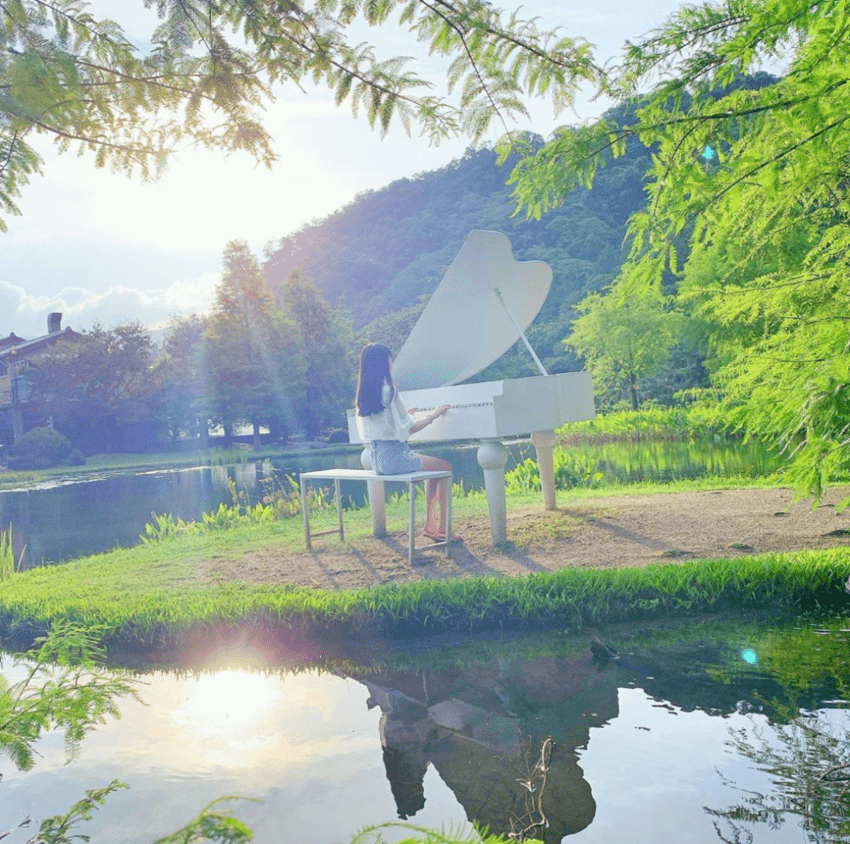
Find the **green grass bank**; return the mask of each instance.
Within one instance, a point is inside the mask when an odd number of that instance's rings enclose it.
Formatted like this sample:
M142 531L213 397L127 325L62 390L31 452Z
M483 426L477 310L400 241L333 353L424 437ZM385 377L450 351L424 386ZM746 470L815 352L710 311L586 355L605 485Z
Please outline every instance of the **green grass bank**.
M850 606L845 584L850 576L850 548L656 564L625 568L569 568L517 577L471 577L379 586L366 589L336 590L242 581L217 582L197 576L199 562L219 558L238 560L245 551L274 549L285 572L286 554L304 551L300 515L273 519L269 508L248 512L212 515L206 528L169 525L158 541L11 574L0 582L0 636L13 641L28 641L63 619L102 629L102 641L142 648L172 645L213 631L266 630L285 637L339 642L372 637L406 637L451 632L556 628L576 630L626 620L718 611L777 610ZM715 477L669 484L642 484L616 488L569 490L570 498L590 498L613 495L782 486L780 477L753 479ZM486 497L480 492L455 497L455 516L487 518ZM346 536L368 538L371 530L367 507L346 512ZM539 505L539 493L513 489L508 492L508 509ZM388 524L406 525L406 498L398 495L387 504ZM310 517L317 528L334 526L335 510L328 505ZM553 538L528 535L522 541Z
M176 645L187 639L224 630L264 630L296 640L348 641L372 637L407 637L449 632L556 628L578 630L609 622L725 610L777 610L846 607L850 601L844 585L850 575L850 549L837 549L651 565L637 568L571 568L513 578L488 577L423 581L355 590L332 590L246 582L208 583L194 578L195 563L202 555L235 553L280 538L275 524L227 528L214 537L191 535L16 573L0 583L0 632L7 640L29 640L63 619L102 629L102 641L143 648Z

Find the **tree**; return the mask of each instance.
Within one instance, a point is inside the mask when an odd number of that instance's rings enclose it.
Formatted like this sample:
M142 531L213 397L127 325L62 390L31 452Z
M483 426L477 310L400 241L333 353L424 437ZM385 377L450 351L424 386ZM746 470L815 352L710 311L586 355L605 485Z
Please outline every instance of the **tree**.
M279 311L266 284L258 261L244 241L231 241L226 246L223 258L223 274L204 336L204 373L207 380L205 392L210 415L222 423L228 436L235 422L246 421L253 426L255 447L259 447L260 425L268 425L273 432L286 431L297 421L297 409L302 400L305 384L304 344L298 326Z
M206 320L195 313L187 317L174 319L169 325L163 343L164 355L155 362L153 373L154 380L159 386L157 397L157 415L166 425L173 441L177 441L182 433L194 437L207 436L207 424L201 421L200 414L205 413L205 384L203 376L203 351L204 335L207 325Z
M306 361L305 374L306 384L300 408L300 415L306 427L307 440L315 440L322 429L329 426L344 427L344 409L350 405L353 399L357 360L350 320L342 309L332 309L311 282L295 269L281 287L281 305L283 312L299 327L303 341Z
M588 295L578 307L580 315L573 323L572 332L564 344L584 357L598 391L616 400L626 388L632 410L638 410L640 405L638 382L642 377L654 375L666 364L672 347L680 335L684 319L680 313L667 309L662 299L633 297L623 299L614 291L605 296L595 293Z
M712 375L737 423L748 433L785 444L789 457L789 474L799 493L819 493L850 462L850 359L847 338L847 303L850 293L850 211L848 185L850 98L850 34L845 28L845 4L832 0L811 4L802 0L731 0L680 9L660 30L626 48L621 69L611 86L625 104L643 92L634 119L604 119L588 127L563 130L538 151L521 162L512 175L519 201L534 216L559 203L575 185L590 184L598 168L634 138L653 148L646 207L629 221L631 255L620 280L627 290L657 290L667 273L675 274L724 245L726 266L704 286L703 314L724 327L729 340ZM781 79L760 72L765 63L786 64ZM740 320L748 321L748 343L733 339ZM765 251L776 257L773 267L762 266ZM792 253L781 254L790 239L796 244Z
M337 105L347 102L355 115L362 109L371 125L384 132L395 119L409 132L415 125L434 142L462 131L478 139L495 119L523 113L522 93L548 95L559 110L569 103L579 82L601 78L586 44L498 10L479 0L431 3L426 0L280 2L276 0L144 0L144 6L155 9L161 22L148 36L150 47L144 54L128 41L118 22L92 17L82 0L15 0L0 7L0 213L19 213L14 201L32 174L39 171L40 158L28 140L31 133L50 135L64 152L72 145L92 152L98 165L152 177L163 164L169 153L191 141L209 147L246 151L269 167L275 158L258 112L273 97L275 84L285 81L323 85L333 93ZM449 58L447 95L433 95L430 82L408 70L404 57L378 58L371 44L350 42L350 29L360 15L370 27L392 24L394 15L425 45L427 53Z
M32 399L44 415L51 418L55 428L65 434L84 451L102 450L110 452L124 444L122 426L140 423L153 423L152 412L148 402L154 388L150 370L152 351L150 336L138 322L132 322L107 329L97 324L76 343L59 343L32 360L36 366L28 374Z

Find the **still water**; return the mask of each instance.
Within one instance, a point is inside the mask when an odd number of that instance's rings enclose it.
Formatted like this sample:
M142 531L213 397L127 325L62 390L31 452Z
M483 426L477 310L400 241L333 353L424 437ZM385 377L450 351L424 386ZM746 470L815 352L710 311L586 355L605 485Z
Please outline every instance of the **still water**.
M42 739L35 768L24 775L3 759L0 812L6 830L28 814L35 819L67 809L83 792L119 778L130 787L111 795L86 828L94 844L147 844L185 824L197 811L222 794L256 799L228 801L226 808L254 829L256 844L344 844L362 827L402 819L424 826L466 828L473 821L505 835L525 830L549 843L602 844L627 840L665 844L706 844L721 841L785 844L843 840L837 831L850 817L850 804L820 774L850 760L848 696L850 692L849 619L787 623L701 619L682 626L618 627L597 632L620 656L600 663L589 651L589 633L447 638L389 650L376 648L306 659L269 640L242 641L239 647L177 654L175 666L141 672L140 701L123 700L120 717L85 737L78 757L68 765L60 734ZM5 656L2 673L21 675ZM27 839L20 831L10 844Z
M276 484L283 475L297 476L300 471L337 467L359 468L359 450L316 452L291 458L232 466L127 473L62 482L20 490L0 491L0 529L12 528L16 559L23 550L25 567L136 544L152 514L168 514L186 520L199 520L204 512L214 512L222 502L232 503L228 482L256 501L267 484ZM572 446L564 450L564 458L583 478L597 471L605 482L667 481L710 474L759 476L775 470L779 459L757 443L694 443L675 441ZM457 482L469 490L483 487L483 474L477 462L477 446L429 448L427 452L451 461ZM529 442L511 444L508 469L535 453ZM361 503L364 492L362 484L343 485L343 492Z

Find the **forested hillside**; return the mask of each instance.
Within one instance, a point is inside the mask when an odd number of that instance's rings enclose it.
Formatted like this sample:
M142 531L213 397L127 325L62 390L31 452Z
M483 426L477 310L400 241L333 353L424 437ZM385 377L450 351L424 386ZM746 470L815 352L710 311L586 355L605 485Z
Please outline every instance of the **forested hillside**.
M515 214L516 205L506 184L513 162L498 166L493 148L468 149L464 156L441 169L394 182L382 190L365 193L323 221L308 226L267 247L266 276L276 298L291 271L299 266L331 304L344 303L362 340L382 341L397 350L469 232L474 229L498 230L510 237L517 260L542 259L552 267L554 277L550 294L528 337L550 372L576 369L580 363L562 345L574 315L573 306L589 292L602 289L612 281L625 256L623 244L626 220L643 202L642 179L649 162L648 150L634 142L627 155L612 162L599 174L592 190L576 189L562 206L537 222ZM490 368L480 377L511 377L536 372L526 350L517 347Z

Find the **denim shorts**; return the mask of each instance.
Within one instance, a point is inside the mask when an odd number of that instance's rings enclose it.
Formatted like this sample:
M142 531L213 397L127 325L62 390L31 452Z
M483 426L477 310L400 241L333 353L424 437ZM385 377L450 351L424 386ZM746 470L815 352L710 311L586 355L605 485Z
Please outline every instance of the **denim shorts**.
M370 445L372 468L375 473L385 475L410 473L421 470L421 464L420 455L412 451L407 443L395 440L373 440Z

